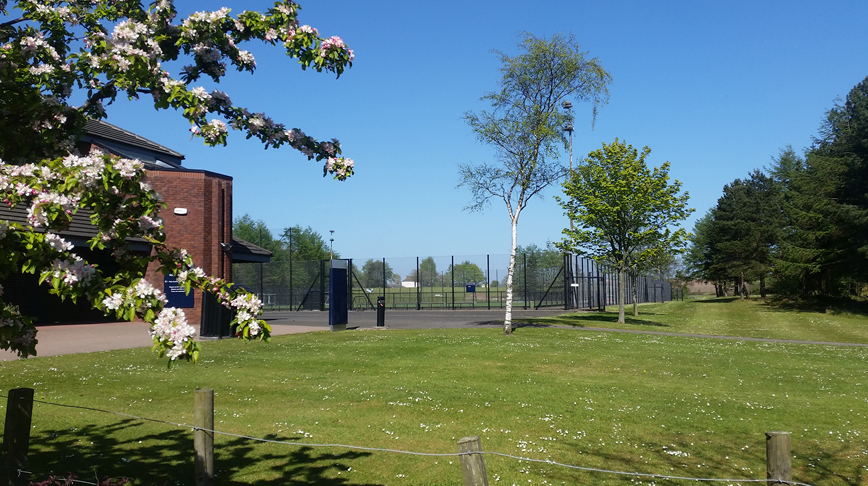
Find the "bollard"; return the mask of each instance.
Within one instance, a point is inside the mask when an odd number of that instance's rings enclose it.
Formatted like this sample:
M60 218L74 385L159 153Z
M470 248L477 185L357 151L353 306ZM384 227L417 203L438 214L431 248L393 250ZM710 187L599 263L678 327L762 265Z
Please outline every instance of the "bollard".
M377 296L377 320L376 327L384 327L385 315L385 296Z
M784 484L789 484L792 478L790 432L766 432L767 468L767 486L774 486Z

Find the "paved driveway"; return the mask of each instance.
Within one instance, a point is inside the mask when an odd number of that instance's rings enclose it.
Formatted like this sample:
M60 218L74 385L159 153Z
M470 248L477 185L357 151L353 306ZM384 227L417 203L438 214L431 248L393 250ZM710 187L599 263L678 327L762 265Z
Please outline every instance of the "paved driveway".
M142 322L117 322L113 323L53 325L38 326L38 356L48 356L147 347L153 344L148 332L149 326ZM387 310L385 316L386 329L413 329L454 328L502 325L504 310L426 310L422 311L408 310ZM310 311L293 312L289 311L266 311L262 316L272 327L273 335L293 334L302 332L329 331L328 312ZM376 311L354 311L349 313L347 329L376 328ZM542 309L538 311L515 310L514 318L539 317L563 314L563 309ZM0 362L18 358L12 353L0 350Z

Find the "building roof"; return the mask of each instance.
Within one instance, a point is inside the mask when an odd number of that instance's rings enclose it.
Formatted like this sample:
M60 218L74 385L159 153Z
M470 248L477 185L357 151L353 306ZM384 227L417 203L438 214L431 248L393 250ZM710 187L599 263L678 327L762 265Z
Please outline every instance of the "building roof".
M90 211L80 210L72 215L72 221L67 229L57 233L76 247L88 247L88 240L97 234L96 228L90 223ZM270 262L273 252L233 236L231 247L232 263ZM26 207L22 205L11 208L0 204L0 221L17 222L29 227ZM133 250L138 251L150 251L150 245L146 240L139 238L131 238L127 240Z
M88 240L96 236L97 232L96 228L90 222L91 211L80 210L73 214L69 227L65 230L57 233L76 247L88 247ZM19 205L13 208L4 205L0 205L0 220L20 223L25 226L30 226L27 215L27 209L24 205ZM148 251L151 247L144 239L138 238L131 238L127 240L130 244L133 250L140 251ZM36 231L43 232L42 228L37 228Z
M130 145L179 158L186 158L183 154L126 130L111 124L103 120L89 119L86 125L86 129L88 134L118 141Z
M98 146L108 153L128 158L139 159L151 166L173 169L180 169L185 155L145 138L104 121L91 119L86 124L86 134L81 138L82 142L90 143Z
M232 259L233 263L243 263L270 262L274 253L240 238L233 236L232 247Z

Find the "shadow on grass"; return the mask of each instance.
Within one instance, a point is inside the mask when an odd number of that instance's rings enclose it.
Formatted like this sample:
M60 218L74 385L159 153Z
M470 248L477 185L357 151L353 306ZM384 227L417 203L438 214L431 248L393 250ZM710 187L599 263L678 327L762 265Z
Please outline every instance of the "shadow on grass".
M519 327L550 327L560 325L564 326L583 327L601 327L608 323L617 324L617 314L604 314L594 313L592 314L573 314L565 315L549 318L535 318L514 320L514 326ZM625 323L631 325L654 327L669 327L669 325L657 322L646 320L639 317L633 317L629 315L625 317ZM661 314L645 312L644 315L655 316Z
M805 312L813 312L824 313L834 315L849 315L868 316L868 301L862 300L856 300L848 298L832 298L826 297L796 298L794 299L776 296L766 299L767 306L775 310Z
M698 300L692 301L698 304L707 304L726 303L730 303L736 301L743 300L736 296L734 297L718 297L707 299Z
M108 425L88 425L73 428L43 431L31 438L28 462L29 470L35 472L30 481L42 481L52 474L63 476L71 472L80 479L128 477L138 484L161 486L184 484L194 484L194 464L193 435L191 431L176 429L150 434L142 422L129 419ZM228 442L217 436L215 447L215 482L222 485L237 486L253 484L252 480L244 482L234 479L239 473L250 474L249 466L256 463L256 474L275 479L255 479L256 485L317 485L338 486L351 483L351 478L332 477L335 471L345 471L354 465L352 461L370 455L366 452L346 451L334 453L332 448L318 452L312 447L261 443L243 438L231 438ZM269 440L296 441L300 438L269 436Z

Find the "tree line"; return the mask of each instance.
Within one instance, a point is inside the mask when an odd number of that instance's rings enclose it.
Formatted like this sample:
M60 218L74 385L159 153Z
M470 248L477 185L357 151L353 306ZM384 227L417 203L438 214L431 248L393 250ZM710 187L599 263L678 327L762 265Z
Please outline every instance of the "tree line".
M684 262L688 277L714 283L719 295L729 295L731 291L743 297L748 295L748 282L758 282L761 296L771 292L788 297L854 297L864 294L868 277L868 76L850 91L845 100L837 102L826 114L811 145L800 155L790 145L782 149L765 171L755 170L746 177L727 184L716 206L696 223Z

